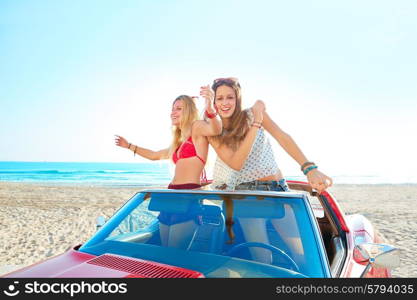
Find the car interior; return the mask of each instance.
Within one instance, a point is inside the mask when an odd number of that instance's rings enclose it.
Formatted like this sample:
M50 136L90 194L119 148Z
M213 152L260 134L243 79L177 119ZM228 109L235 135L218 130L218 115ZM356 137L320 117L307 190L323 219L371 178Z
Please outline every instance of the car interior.
M341 270L341 268L346 257L346 247L345 234L341 231L324 203L325 199L309 186L305 184L289 183L289 186L291 190L307 192L308 196L321 232L322 239L325 246L330 267L333 277L337 277Z
M143 214L139 218L134 213L117 227L108 239L132 243L143 243L158 246L162 244L159 232L160 228L157 216L163 212L167 213L194 216L190 223L194 224L193 233L188 240L181 242L181 246L173 247L187 251L227 255L229 251L233 251L233 245L248 244L242 232L241 224L242 218L253 217L265 219L269 244L274 245L293 258L296 252L293 248L288 247L289 243L281 233L277 234L276 228L282 228L286 226L273 224L284 218L288 221L289 214L283 206L277 207L276 203L272 202L255 200L249 201L236 201L205 199L198 205L193 204L185 198L181 200L176 198L175 202L164 201L163 196L160 200L155 194L150 202L146 201L141 205L146 205L145 211L148 211L150 223L145 223L136 228L134 220L146 221ZM341 230L339 231L336 223L326 206L326 201L307 185L290 183L290 189L294 191L300 191L307 194L320 231L322 240L325 247L330 268L333 277L337 277L346 256L345 236ZM291 265L291 259L286 258L271 250L273 261L284 268L295 270ZM253 260L253 247L258 247L252 244L251 248L246 247L238 251L238 257ZM233 210L227 209L227 205L234 205ZM233 211L233 216L228 215L228 211ZM143 213L143 208L136 211ZM263 243L262 248L265 248L265 243Z
M201 198L199 202L195 201L195 197L180 197L176 196L175 201L167 201L167 197L163 194L153 194L133 210L112 232L105 240L110 241L116 241L168 247L188 252L204 253L238 258L247 261L253 261L251 268L258 262L291 270L305 274L313 272L318 261L306 259L305 253L313 255L311 251L306 251L300 237L299 228L308 228L296 219L291 205L281 203L272 199L256 196L237 195L229 196L208 195ZM184 230L177 231L178 240L173 244L164 244L160 218L161 214L167 214L175 219L182 215L187 217L169 225L169 236L175 235L175 226L182 226L188 223L188 231L193 234L184 234ZM266 228L264 239L258 239L259 228ZM257 228L254 232L255 239L247 237L248 228L252 229ZM247 224L246 229L242 228L245 220ZM255 222L260 222L258 226L253 226ZM240 197L246 199L240 202ZM253 271L252 276L257 273Z

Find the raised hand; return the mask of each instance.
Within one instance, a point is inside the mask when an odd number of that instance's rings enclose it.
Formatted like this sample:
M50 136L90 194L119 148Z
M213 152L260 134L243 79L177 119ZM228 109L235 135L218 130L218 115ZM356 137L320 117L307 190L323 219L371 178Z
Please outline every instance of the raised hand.
M202 86L200 89L200 96L202 96L205 100L206 103L205 108L208 112L209 113L215 113L214 104L214 92L210 87L209 85L205 85L207 86Z
M263 114L266 108L264 102L261 100L257 100L253 106L252 105L252 110L254 117L254 122L258 122L258 123L262 124L263 118Z
M115 143L116 145L121 147L124 148L128 148L129 144L126 139L120 136L116 135L115 136Z

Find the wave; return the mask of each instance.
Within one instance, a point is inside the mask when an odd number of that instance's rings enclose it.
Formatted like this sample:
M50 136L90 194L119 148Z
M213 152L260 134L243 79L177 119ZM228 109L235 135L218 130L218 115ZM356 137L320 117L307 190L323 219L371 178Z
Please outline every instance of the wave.
M0 171L0 174L54 174L67 173L69 172L65 172L57 170L30 170L26 171Z
M49 170L36 170L18 171L13 170L11 171L0 171L0 174L10 175L13 174L136 174L159 173L165 173L165 170L154 170L140 171L136 171L106 170L81 170L71 171Z

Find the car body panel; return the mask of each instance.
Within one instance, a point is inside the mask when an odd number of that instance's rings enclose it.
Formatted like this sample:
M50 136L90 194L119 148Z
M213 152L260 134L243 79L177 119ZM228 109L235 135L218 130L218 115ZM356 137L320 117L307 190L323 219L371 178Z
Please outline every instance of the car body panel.
M75 247L65 253L42 262L5 275L4 277L170 277L178 276L191 278L216 277L306 277L302 273L278 266L251 261L244 257L233 257L212 253L208 253L158 246L146 243L159 229L157 220L147 225L147 232L135 231L135 238L146 242L144 243L130 242L133 237L127 234L120 241L111 239L110 235L132 211L150 197L154 197L152 203L157 203L158 195L163 198L170 195L176 195L175 201L169 206L169 210L182 210L181 205L187 205L187 197L191 199L202 197L207 200L223 201L222 213L223 223L227 217L226 199L233 199L235 218L247 217L243 204L251 205L249 199L264 200L258 204L258 209L247 210L252 213L268 214L268 206L261 208L260 204L269 204L265 201L279 201L287 214L288 207L294 210L294 216L302 231L302 244L316 250L304 252L305 260L311 264L308 277L333 277L332 272L315 212L322 210L330 217L339 234L345 253L337 277L359 277L365 269L366 265L355 260L354 246L358 244L368 242L376 243L380 240L371 223L362 215L345 215L332 195L325 191L318 196L323 207L312 206L309 199L305 194L298 192L236 191L182 190L145 190L138 193L123 206L83 245ZM390 270L382 268L371 268L366 277L390 277ZM307 182L289 181L303 190L313 194ZM138 271L131 266L145 266L147 271ZM239 230L239 224L235 228L238 236L243 234ZM95 261L106 261L106 264L96 264ZM246 201L236 200L243 197ZM277 215L270 218L281 218ZM223 232L229 231L223 228Z
M134 245L127 243L117 243L104 240L114 230L115 224L119 224L128 213L119 211L94 237L79 249L98 256L108 249L112 253L129 256L141 258L157 261L172 265L176 265L202 272L208 277L213 272L205 267L200 266L202 260L210 261L212 265L216 265L220 268L225 268L227 264L233 264L237 269L242 270L243 261L234 260L227 257L227 262L219 258L220 256L198 254L190 252L184 256L183 252L176 249L169 249L162 247L154 247L151 252L146 249L152 245ZM315 228L313 215L307 199L304 195L293 193L277 193L273 192L253 193L248 193L244 192L245 195L265 197L267 196L276 198L286 205L290 205L299 212L295 214L300 226L307 230L312 229L305 236L304 240L305 245L316 248L314 251L307 251L306 256L312 269L317 264L317 270L312 273L315 277L329 276L328 264L325 257L325 253L320 241L320 234ZM171 194L176 195L176 201L180 198L178 192L167 190L153 190L149 191L144 191L129 203L127 207L135 207L139 205L147 193L152 193L153 195L166 194ZM270 273L279 278L282 272L262 271L260 267L256 267L252 264L246 263L247 272L243 272L247 276L256 277L256 273L263 274ZM204 199L218 199L219 192L203 191L182 193L188 196L191 194L202 195ZM222 196L231 196L235 197L237 193L223 192ZM240 210L236 202L235 205L235 214L239 214ZM262 210L259 202L258 205L258 210ZM317 256L312 253L318 253L318 259Z
M153 278L167 277L174 278L204 278L203 274L198 272L155 262L142 260L129 257L111 254L97 256L78 251L78 245L77 247L41 263L33 265L17 271L10 273L5 276L11 278L33 277L72 278L80 277L89 278L119 278L130 277Z
M366 263L360 263L355 260L354 255L354 247L362 243L379 243L382 241L374 229L374 228L368 219L361 215L357 214L346 216L346 222L350 229L350 234L347 234L347 239L348 255L346 259L345 266L344 270L342 272L341 277L360 277L362 273L366 267ZM389 269L385 268L381 268L371 267L371 268L365 277L378 278L382 278L391 277L391 273Z

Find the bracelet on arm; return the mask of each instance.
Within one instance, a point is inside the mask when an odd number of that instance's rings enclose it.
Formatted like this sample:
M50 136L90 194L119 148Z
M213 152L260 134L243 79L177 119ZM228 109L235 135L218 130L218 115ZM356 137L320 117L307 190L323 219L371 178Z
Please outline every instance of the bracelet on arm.
M255 121L250 125L258 128L262 128L262 123L260 122Z
M308 167L303 171L304 175L307 175L311 170L319 168L315 165L313 165Z
M217 115L217 113L216 112L212 113L209 113L206 109L205 112L205 116L210 119L212 119L216 117Z
M128 145L128 149L130 150L131 144L130 142Z
M134 155L135 157L137 147L136 144L134 149L133 153L134 151Z
M304 171L304 167L305 168L309 165L315 165L315 163L310 161L308 161L304 163L301 167L301 171Z

